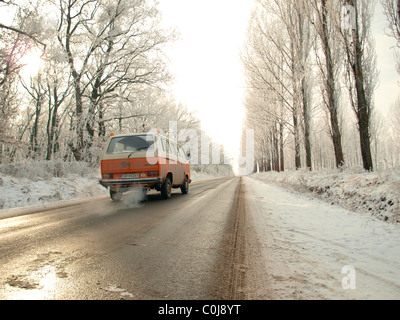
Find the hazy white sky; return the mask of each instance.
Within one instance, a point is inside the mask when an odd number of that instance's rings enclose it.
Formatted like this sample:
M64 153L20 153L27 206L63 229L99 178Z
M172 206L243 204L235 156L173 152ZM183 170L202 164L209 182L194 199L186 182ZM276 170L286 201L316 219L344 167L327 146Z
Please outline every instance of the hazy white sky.
M238 143L241 132L241 123L243 116L243 106L244 78L239 54L246 33L250 11L251 0L160 0L160 7L166 24L176 26L180 34L180 38L169 52L171 59L170 69L176 78L174 92L178 101L183 103L193 110L197 110L204 129L219 143L223 143L228 150L235 152L238 147Z
M394 57L394 52L392 48L396 46L396 42L394 38L388 36L385 31L387 24L387 20L383 12L383 9L378 0L373 21L373 29L372 29L375 39L377 58L377 68L379 71L379 85L375 92L375 107L380 110L385 114L387 113L392 105L400 95L400 76L396 70L396 63Z

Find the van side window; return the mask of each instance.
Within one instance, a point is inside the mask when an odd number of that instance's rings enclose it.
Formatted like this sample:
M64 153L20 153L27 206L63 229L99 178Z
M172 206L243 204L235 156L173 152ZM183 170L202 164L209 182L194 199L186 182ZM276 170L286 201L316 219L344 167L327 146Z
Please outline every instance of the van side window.
M186 156L182 148L179 148L179 156L182 161L185 161L186 160Z
M171 154L177 155L177 149L176 151L177 147L176 144L175 144L171 142L169 142L169 149Z
M160 141L161 139L161 143L163 151L166 152L167 148L166 150L166 142L165 138L161 138Z

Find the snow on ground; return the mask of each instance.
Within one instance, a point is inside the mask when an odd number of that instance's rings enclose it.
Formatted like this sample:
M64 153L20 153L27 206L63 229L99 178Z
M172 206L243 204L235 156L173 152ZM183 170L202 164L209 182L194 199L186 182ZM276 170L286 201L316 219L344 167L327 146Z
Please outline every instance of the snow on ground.
M332 204L336 204L364 215L373 216L385 221L392 222L400 222L400 169L394 169L380 170L376 172L365 172L364 170L356 168L340 170L303 171L305 170L292 171L288 171L280 173L273 172L269 173L258 173L253 176L263 181L281 186L281 187L312 196Z
M91 168L86 164L80 163L67 163L61 161L29 161L22 163L0 165L0 213L13 208L29 207L69 200L84 199L90 197L99 196L107 194L106 189L99 185L98 181L100 174L99 170Z
M278 180L272 177L266 177L267 174L258 174L243 178L248 196L249 218L261 247L266 287L255 288L250 296L250 299L272 298L277 299L400 299L400 225L381 221L375 218L350 211L338 206L272 185L267 180Z

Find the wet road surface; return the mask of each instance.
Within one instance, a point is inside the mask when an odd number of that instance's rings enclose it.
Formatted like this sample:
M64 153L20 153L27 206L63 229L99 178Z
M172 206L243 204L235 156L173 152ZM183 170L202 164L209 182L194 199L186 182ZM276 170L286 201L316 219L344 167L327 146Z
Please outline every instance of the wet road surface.
M122 202L114 203L107 197L99 198L31 214L0 219L0 299L198 299L245 299L243 291L245 285L246 257L244 245L244 233L239 222L244 219L242 198L243 194L241 179L236 177L197 182L192 184L188 195L182 195L179 189L175 190L170 200L162 200L159 193L149 193L145 202L138 202L133 194L126 194Z

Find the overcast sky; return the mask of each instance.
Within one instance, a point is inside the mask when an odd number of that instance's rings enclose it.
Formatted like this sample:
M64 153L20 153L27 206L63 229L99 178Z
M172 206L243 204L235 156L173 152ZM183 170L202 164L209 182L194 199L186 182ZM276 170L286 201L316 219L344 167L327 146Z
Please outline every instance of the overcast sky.
M174 90L177 99L192 109L198 110L203 127L217 142L223 143L229 151L237 150L243 113L243 102L244 84L243 69L239 54L246 32L251 1L247 0L160 0L160 6L166 23L177 26L180 33L180 39L173 46L173 50L169 51L171 62L170 68L176 79Z

